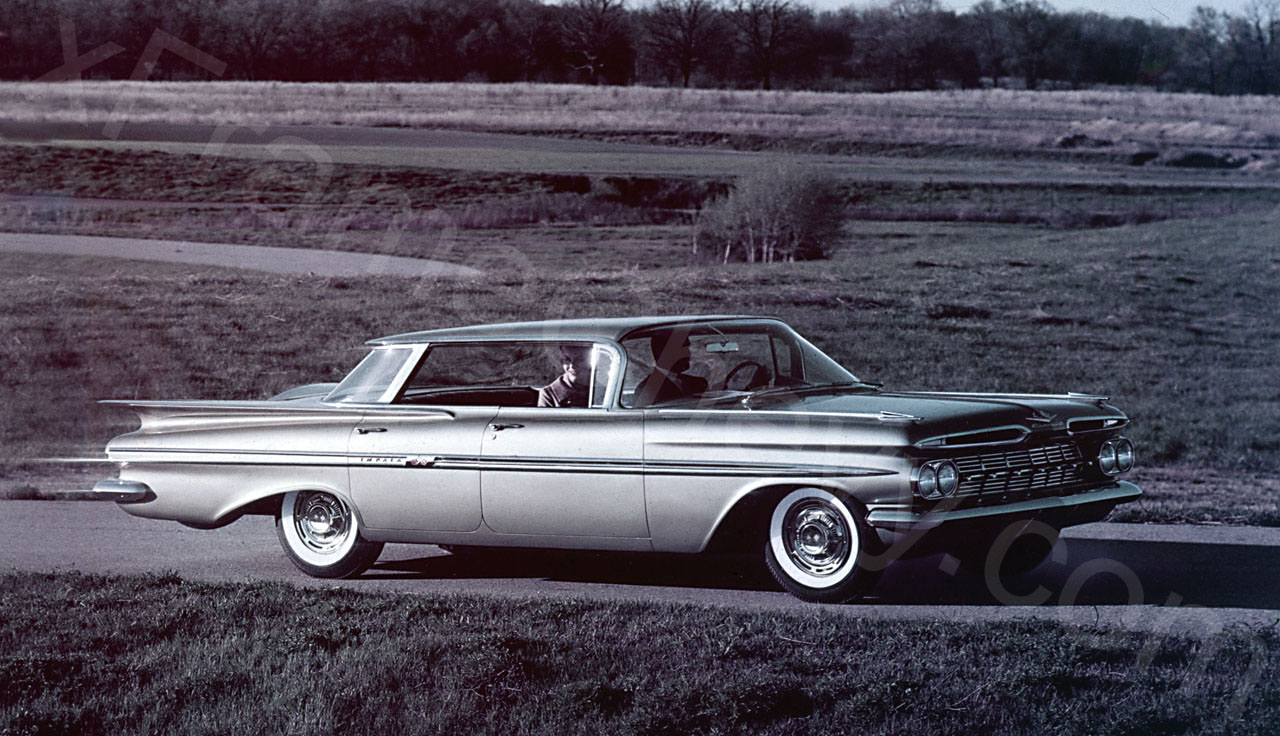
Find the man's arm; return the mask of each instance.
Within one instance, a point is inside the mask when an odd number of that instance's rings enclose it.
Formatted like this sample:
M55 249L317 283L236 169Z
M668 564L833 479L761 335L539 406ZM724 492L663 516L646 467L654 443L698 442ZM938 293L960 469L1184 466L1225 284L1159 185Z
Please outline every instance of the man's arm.
M537 405L539 407L550 407L554 408L560 406L559 402L552 391L550 386L539 389L539 395Z

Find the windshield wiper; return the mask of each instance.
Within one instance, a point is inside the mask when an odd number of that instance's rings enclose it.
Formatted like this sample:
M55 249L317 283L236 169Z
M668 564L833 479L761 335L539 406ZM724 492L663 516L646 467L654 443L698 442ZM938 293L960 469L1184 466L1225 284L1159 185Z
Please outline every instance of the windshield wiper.
M817 392L830 391L834 389L858 389L875 391L883 388L882 384L859 381L843 381L826 383L789 386L778 386L757 391L742 399L743 406L749 409L759 399L771 396L809 394Z

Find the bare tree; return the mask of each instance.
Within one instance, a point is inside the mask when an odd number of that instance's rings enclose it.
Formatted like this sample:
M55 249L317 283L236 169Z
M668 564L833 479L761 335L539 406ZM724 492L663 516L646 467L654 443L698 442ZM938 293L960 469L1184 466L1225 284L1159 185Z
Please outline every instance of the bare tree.
M1244 68L1249 91L1259 94L1270 94L1280 89L1280 71L1277 67L1280 51L1277 47L1280 42L1280 0L1251 0L1244 13L1232 26L1233 41Z
M229 0L218 7L220 14L217 20L225 40L225 51L234 67L238 68L242 76L250 80L277 78L276 61L285 45L285 41L296 19L291 10L295 9L292 0Z
M631 55L629 20L623 0L573 0L565 5L561 30L566 52L573 67L584 73L591 84L598 84L603 79L611 78L615 81L625 81L630 71L618 68L628 62Z
M805 12L788 0L733 0L727 16L737 30L739 41L746 55L752 76L763 89L772 89L775 77L788 52L795 42L806 18Z
M1228 62L1228 26L1229 16L1209 6L1197 6L1193 12L1190 23L1185 33L1185 50L1181 61L1191 77L1191 85L1217 95L1224 90L1226 70Z
M1054 46L1067 29L1065 17L1059 14L1044 0L1002 0L1001 10L1005 17L1014 54L1018 65L1021 69L1027 90L1037 88L1045 72L1048 61L1053 57Z
M645 24L646 37L645 42L653 56L664 66L674 69L679 74L683 87L688 87L693 73L715 54L723 36L722 16L717 0L657 0L647 17Z
M971 39L983 73L990 77L994 87L1000 87L1000 77L1004 75L1009 56L1010 46L1006 21L1003 15L997 8L994 0L983 0L971 8L968 17Z
M892 0L887 5L871 8L865 12L861 26L855 33L859 66L874 77L887 81L888 87L895 89L936 88L943 73L959 71L955 52L958 24L953 13L946 11L938 0Z

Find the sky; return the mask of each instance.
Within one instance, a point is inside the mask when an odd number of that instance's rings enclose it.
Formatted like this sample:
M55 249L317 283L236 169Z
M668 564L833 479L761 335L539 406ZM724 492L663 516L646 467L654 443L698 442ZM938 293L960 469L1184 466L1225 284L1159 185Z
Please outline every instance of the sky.
M1129 16L1145 20L1155 20L1168 25L1184 25L1189 21L1193 9L1198 5L1205 5L1234 14L1242 13L1249 0L1049 0L1050 4L1062 11L1080 10L1098 12L1120 17ZM807 0L807 4L819 10L834 9L853 5L859 7L882 3L875 0ZM941 0L943 5L959 11L966 10L979 0Z

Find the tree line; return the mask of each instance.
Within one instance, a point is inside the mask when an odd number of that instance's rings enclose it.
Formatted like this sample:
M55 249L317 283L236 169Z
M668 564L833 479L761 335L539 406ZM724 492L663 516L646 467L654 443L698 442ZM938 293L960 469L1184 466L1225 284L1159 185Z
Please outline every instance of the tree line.
M1059 12L1042 0L984 0L963 13L945 9L938 0L889 0L878 5L819 12L792 0L563 0L557 4L533 0L121 0L6 0L0 7L0 79L37 79L64 68L81 78L138 78L140 57L157 30L220 61L217 65L192 63L193 53L162 56L144 72L151 79L217 78L296 81L524 81L877 91L1008 86L1028 88L1133 85L1224 94L1280 92L1280 0L1255 0L1239 15L1199 6L1185 27L1084 12Z

